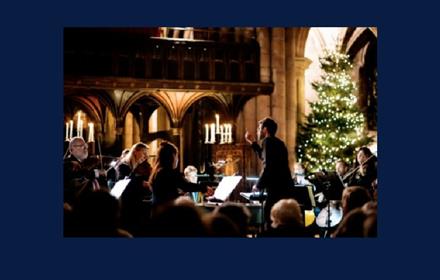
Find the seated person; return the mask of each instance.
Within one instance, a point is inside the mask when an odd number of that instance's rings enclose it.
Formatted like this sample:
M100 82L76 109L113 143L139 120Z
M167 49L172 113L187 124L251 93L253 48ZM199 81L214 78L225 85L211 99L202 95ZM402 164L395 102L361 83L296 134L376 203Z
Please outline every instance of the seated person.
M88 157L88 146L82 137L75 137L70 140L68 149L69 155L64 160L64 201L72 205L79 196L88 191L101 188L100 184L96 178L97 177L93 169L93 166L89 166L84 162ZM105 187L105 182L101 185Z
M342 181L349 170L349 166L348 165L345 161L341 160L337 160L335 164L335 168L336 172L341 179ZM345 187L346 185L347 187L347 183L345 182L343 182Z
M196 183L198 182L197 173L198 172L197 168L191 165L189 165L184 169L184 173L185 179L192 183ZM192 192L188 193L188 197L189 197L196 203L203 202L203 194L200 192Z
M212 195L213 191L210 187L189 182L177 169L179 156L178 155L178 151L176 146L169 142L164 141L160 145L157 158L152 171L149 181L152 192L152 202L154 206L156 206L173 203L173 202L179 195L179 189L188 192L207 192L208 195Z
M123 158L120 161L115 167L116 171L116 181L130 177L136 173L136 168L142 163L148 159L148 152L149 146L141 142L138 143L133 145L127 155Z
M300 162L296 162L294 166L294 181L296 185L307 185L312 184L306 179L304 166Z
M295 199L282 199L275 204L271 209L270 216L272 222L270 227L267 231L263 233L263 237L306 237L302 213L300 207L298 203Z
M129 153L130 149L124 149L121 154L119 158L117 160L110 163L110 167L107 171L107 183L109 187L109 189L113 188L117 178L116 166L118 166L122 159Z

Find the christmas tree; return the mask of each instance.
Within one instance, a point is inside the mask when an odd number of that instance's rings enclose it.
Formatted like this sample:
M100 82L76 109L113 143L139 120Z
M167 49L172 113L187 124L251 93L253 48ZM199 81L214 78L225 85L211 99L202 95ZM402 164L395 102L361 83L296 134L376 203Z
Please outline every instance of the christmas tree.
M320 58L320 63L323 73L320 80L312 83L312 87L318 93L319 101L310 103L312 112L308 115L306 124L300 127L297 139L297 145L296 149L298 161L303 163L304 167L311 172L322 170L334 170L336 161L340 159L352 164L355 157L355 149L365 145L371 142L371 138L367 136L366 126L363 114L359 110L357 103L357 98L355 94L356 86L349 73L353 66L349 60L349 56L335 51L326 51L323 57Z

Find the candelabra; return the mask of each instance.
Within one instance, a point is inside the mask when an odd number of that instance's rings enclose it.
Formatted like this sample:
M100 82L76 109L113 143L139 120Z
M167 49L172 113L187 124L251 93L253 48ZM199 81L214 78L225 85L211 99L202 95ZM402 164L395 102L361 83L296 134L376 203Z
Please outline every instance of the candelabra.
M229 144L233 142L232 137L232 124L228 123L226 123L220 124L220 119L219 114L215 114L215 123L206 123L205 126L205 139L204 143L207 144L214 144L219 141L219 144Z

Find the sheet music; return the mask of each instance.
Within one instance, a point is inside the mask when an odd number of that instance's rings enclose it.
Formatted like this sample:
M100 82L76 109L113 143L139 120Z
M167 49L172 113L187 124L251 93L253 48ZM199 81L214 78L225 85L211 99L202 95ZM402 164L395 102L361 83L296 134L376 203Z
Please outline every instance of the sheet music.
M224 201L226 200L238 184L242 178L242 176L225 176L221 181L215 191L213 197L216 199Z
M119 199L125 189L130 181L132 180L130 179L124 179L117 181L112 189L111 188L110 194Z

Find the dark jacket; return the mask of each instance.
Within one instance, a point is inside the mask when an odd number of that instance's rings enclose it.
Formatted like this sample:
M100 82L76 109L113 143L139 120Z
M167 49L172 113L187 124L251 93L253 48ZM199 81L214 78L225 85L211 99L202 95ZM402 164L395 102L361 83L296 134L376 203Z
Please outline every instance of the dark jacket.
M165 168L158 171L154 176L151 181L152 193L153 204L155 205L167 203L175 199L179 196L179 189L180 189L186 192L206 192L206 186L192 183L186 180L182 174L178 170L174 169L167 169Z
M268 199L279 199L288 196L290 190L294 185L289 166L288 159L288 151L283 141L276 137L269 136L263 139L261 148L255 141L252 145L252 147L262 161L263 164L263 168L256 187L261 190L265 189L268 194Z
M270 212L273 205L281 199L286 198L293 197L292 193L294 184L291 174L288 161L288 151L283 141L276 137L270 136L263 139L261 148L255 141L252 145L253 150L256 152L258 157L262 160L263 168L256 186L261 191L265 190L267 193L267 197L264 208L264 218L267 226L270 226Z
M72 205L75 204L77 199L83 194L89 191L93 190L94 186L93 187L94 175L93 170L90 170L83 165L83 163L71 155L64 160L64 201Z
M365 162L366 168L365 166L366 171L364 175L363 176L358 169L357 173L356 171L352 177L346 181L348 181L348 186L361 186L369 190L371 190L373 181L377 178L377 158L373 156L366 164Z

